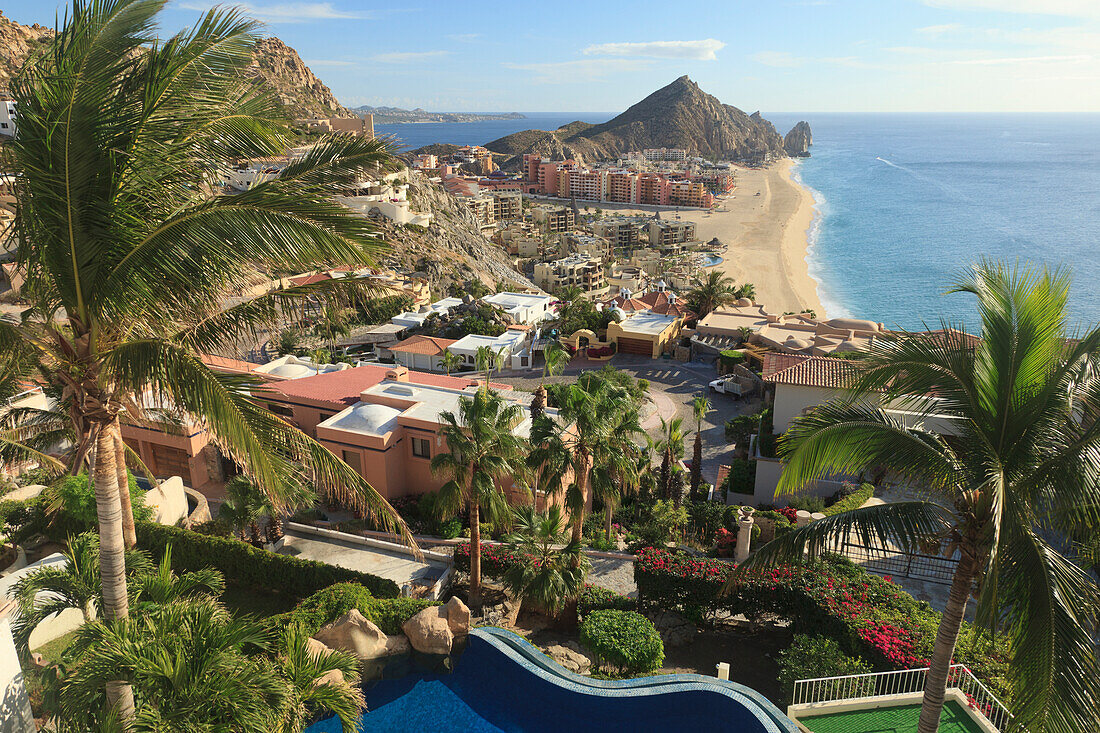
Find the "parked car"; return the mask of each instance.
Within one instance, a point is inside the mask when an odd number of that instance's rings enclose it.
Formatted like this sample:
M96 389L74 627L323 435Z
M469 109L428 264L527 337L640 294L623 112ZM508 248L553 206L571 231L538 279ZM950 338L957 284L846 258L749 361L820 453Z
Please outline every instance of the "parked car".
M730 378L720 379L709 382L710 389L721 394L726 394L736 398L742 397L744 390L742 386L736 379Z

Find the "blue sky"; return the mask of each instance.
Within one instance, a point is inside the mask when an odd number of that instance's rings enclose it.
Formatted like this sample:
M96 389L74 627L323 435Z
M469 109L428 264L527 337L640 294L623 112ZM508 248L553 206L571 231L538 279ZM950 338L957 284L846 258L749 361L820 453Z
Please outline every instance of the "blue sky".
M437 111L616 112L685 73L706 91L747 111L784 112L942 111L1100 111L1100 0L681 0L621 2L430 0L295 2L291 0L252 0L240 4L297 51L343 103L421 107ZM6 0L2 10L15 21L53 25L55 8L65 4L52 0ZM161 18L167 31L191 24L211 0L173 0Z

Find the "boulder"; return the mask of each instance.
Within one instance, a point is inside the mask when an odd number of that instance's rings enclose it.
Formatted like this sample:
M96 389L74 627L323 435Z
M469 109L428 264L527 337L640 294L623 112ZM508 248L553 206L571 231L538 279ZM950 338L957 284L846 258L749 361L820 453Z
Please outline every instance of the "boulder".
M318 687L325 685L339 686L345 684L345 680L341 670L334 669L317 678L314 682L315 686Z
M449 654L453 648L454 636L447 615L443 612L444 606L425 608L413 616L403 624L402 629L413 649L423 653L432 654Z
M327 652L332 650L327 645L311 637L306 642L307 652L311 659L315 659Z
M579 674L587 674L592 665L592 660L580 647L576 642L569 641L564 644L557 644L549 646L545 649L546 654L557 663L569 671Z
M662 638L663 644L667 647L678 647L691 643L698 632L697 626L684 617L672 611L662 610L647 614Z
M401 636L388 637L372 622L364 617L357 609L352 609L346 615L323 627L312 637L317 641L331 648L353 654L362 661L408 652L408 642Z
M471 611L462 600L456 597L452 597L447 603L440 607L440 612L446 619L449 627L454 637L459 638L468 635L471 625Z

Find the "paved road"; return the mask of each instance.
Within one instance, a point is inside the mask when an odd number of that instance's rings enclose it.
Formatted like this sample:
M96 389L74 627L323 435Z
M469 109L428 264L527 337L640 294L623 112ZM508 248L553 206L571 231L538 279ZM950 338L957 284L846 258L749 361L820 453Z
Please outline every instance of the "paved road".
M617 355L611 362L613 366L640 379L647 379L650 383L650 395L654 408L643 422L643 427L654 439L660 435L660 418L670 419L677 416L683 418L685 429L691 431L685 446L686 459L690 459L693 447L695 424L692 407L693 399L699 394L707 391L707 384L717 377L714 366L698 362L681 363L629 355ZM719 465L728 461L730 452L724 434L724 422L737 415L760 410L760 398L740 400L714 393L708 393L713 408L703 423L703 480L714 483ZM570 363L563 375L547 380L556 383L574 381L579 374L590 369L601 369L604 364L578 359ZM510 383L521 389L534 390L540 381L540 375L536 372L523 376L494 376L494 381Z

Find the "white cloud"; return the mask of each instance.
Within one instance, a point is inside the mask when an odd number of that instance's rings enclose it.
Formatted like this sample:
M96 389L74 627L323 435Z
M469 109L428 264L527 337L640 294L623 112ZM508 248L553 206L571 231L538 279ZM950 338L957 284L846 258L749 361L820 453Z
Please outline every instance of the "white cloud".
M510 69L535 72L533 82L552 84L595 80L617 73L643 70L651 68L654 62L640 59L593 59L563 62L541 63L516 63L507 62L502 65Z
M464 34L449 34L445 37L453 41L465 43L472 43L481 38L481 34L477 33L466 33Z
M325 59L307 59L303 61L307 66L314 67L338 67L355 65L355 62L345 60Z
M762 65L780 68L796 68L803 65L807 59L795 56L787 52L773 51L764 51L751 55L752 60Z
M982 58L948 61L947 63L963 65L1002 65L1059 62L1084 62L1092 60L1093 56L1085 55L1056 55L1054 56L1028 56L993 58Z
M916 32L923 35L936 36L961 30L962 26L958 23L949 23L947 24L934 25L917 28Z
M370 60L377 63L394 64L413 63L443 56L448 55L449 51L438 50L433 51L417 52L394 52L378 54L370 57Z
M1045 15L1056 15L1087 18L1100 18L1100 4L1094 0L924 0L924 4L936 7L969 10L989 10L1010 13Z
M364 19L372 17L371 12L347 11L338 9L330 2L290 2L267 5L244 3L236 3L247 15L268 23L299 23L312 21L350 19ZM179 4L181 9L207 11L215 2L195 2L188 0Z
M600 55L634 57L669 58L699 60L716 60L718 51L727 46L723 42L710 38L701 40L681 41L629 42L595 44L589 46L582 51L586 55Z

